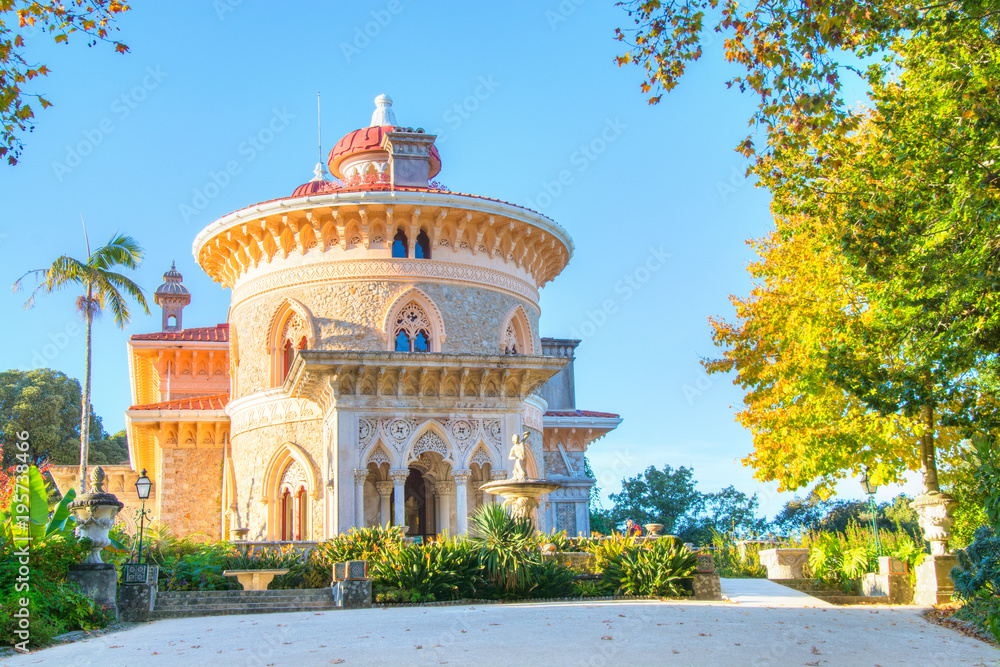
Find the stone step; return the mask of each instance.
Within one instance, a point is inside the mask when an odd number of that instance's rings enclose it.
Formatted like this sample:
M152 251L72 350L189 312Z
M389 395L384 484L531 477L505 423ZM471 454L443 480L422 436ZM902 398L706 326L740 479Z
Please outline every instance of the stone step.
M155 619L200 616L308 611L316 612L336 609L331 588L309 589L254 591L174 591L157 594L151 618Z
M317 589L294 589L253 591L237 590L215 591L166 591L157 593L157 598L172 599L183 599L193 596L220 598L257 598L278 597L291 595L298 596L323 596L332 594L331 588L319 588Z
M253 608L263 608L271 606L302 606L306 607L325 606L333 603L333 598L321 600L305 600L293 598L281 598L268 601L238 602L207 599L197 599L180 602L163 602L156 600L154 608L167 610L204 607L209 606L223 606Z
M264 602L273 602L289 600L314 601L320 601L332 599L332 593L328 591L322 595L296 595L292 594L268 596L209 596L196 593L181 597L166 597L159 595L155 596L157 604L182 604L197 600L225 603Z
M273 605L258 609L249 609L241 605L222 605L198 607L191 607L180 609L155 609L151 614L151 618L155 620L161 619L208 616L272 613L283 613L333 611L338 609L333 604L321 606L283 605Z

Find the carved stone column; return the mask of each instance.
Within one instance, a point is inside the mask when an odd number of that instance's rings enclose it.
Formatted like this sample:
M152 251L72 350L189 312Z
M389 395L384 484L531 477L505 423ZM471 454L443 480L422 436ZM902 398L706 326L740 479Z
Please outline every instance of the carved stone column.
M405 483L410 473L408 469L394 469L389 472L393 484L395 525L405 525Z
M451 496L455 493L456 484L452 481L440 481L435 484L435 490L437 493L439 505L438 534L450 533L450 522Z
M458 469L452 471L452 476L455 482L456 490L457 535L463 536L468 533L468 496L467 485L472 473L466 469Z
M355 492L354 525L359 528L364 527L364 484L369 473L367 469L355 469L354 474Z
M380 525L385 526L390 525L390 518L391 510L390 506L391 500L390 498L393 490L393 481L379 481L375 484L379 497Z

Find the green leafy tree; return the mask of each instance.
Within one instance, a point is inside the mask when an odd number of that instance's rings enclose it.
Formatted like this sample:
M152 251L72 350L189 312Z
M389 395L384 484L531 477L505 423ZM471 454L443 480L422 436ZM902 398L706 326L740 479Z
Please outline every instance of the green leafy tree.
M604 508L600 495L601 491L600 487L596 483L591 487L588 504L589 510L591 531L603 535L610 535L616 528L610 515L610 511ZM585 472L586 476L596 481L596 476L587 457L584 457Z
M117 14L129 10L129 5L115 0L52 0L41 2L26 0L0 0L0 127L0 157L6 156L9 164L16 164L23 149L21 135L34 129L32 99L43 109L52 104L39 94L24 88L28 83L51 72L46 65L31 62L26 55L26 40L33 34L48 34L58 43L68 43L69 37L76 32L86 37L89 47L99 42L107 42L119 53L126 53L129 49L126 45L109 37L117 29L113 24Z
M18 434L27 432L29 436L29 458L37 464L47 460L50 464L63 465L78 463L80 440L81 388L78 381L50 368L29 371L12 370L0 372L0 447L3 451L3 466L13 466L16 449L3 445L19 442ZM127 459L127 443L124 430L112 436L104 431L101 418L94 413L91 405L89 436L93 462L99 464L117 464Z
M129 278L115 271L115 268L136 269L141 261L144 252L132 237L115 233L107 244L92 252L87 241L87 261L80 261L65 255L60 257L48 268L28 272L14 284L14 292L19 290L25 277L33 274L41 280L24 306L30 309L38 292L50 293L74 284L85 292L76 299L77 310L82 313L86 323L85 344L86 358L84 372L80 436L80 477L81 493L86 491L89 442L91 378L92 336L93 319L109 308L113 313L115 324L122 329L130 322L129 298L134 299L149 314L141 288Z
M705 509L705 497L696 489L692 469L684 466L675 469L669 465L664 465L662 471L650 465L643 474L622 480L622 491L609 496L614 505L611 511L611 518L615 525L622 526L629 519L640 525L651 523L664 524L664 533L682 536L683 529L687 528L690 517L697 516Z

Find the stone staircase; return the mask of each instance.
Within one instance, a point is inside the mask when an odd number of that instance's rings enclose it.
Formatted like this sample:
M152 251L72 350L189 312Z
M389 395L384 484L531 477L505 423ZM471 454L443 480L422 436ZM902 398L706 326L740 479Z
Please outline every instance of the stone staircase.
M774 582L835 605L880 604L889 604L888 597L854 595L846 592L835 586L812 579L773 579Z
M337 608L330 588L316 589L248 591L198 591L157 593L151 618L160 619L204 616L333 610Z

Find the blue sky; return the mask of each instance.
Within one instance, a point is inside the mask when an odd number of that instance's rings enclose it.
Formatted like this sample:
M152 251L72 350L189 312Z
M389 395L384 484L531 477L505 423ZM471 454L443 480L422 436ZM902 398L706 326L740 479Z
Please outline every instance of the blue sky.
M444 168L437 179L455 191L475 193L535 208L563 225L575 239L576 255L561 276L542 290L542 336L583 337L576 363L578 408L621 413L625 421L617 431L591 446L590 457L606 493L650 465L693 466L702 491L729 486L759 493L769 516L787 499L738 463L752 447L750 435L732 419L743 393L728 378L705 375L698 360L714 354L707 317L731 315L728 295L748 292L747 264L754 257L744 242L770 229L769 196L742 178L746 163L733 149L744 136L754 100L724 87L729 72L715 38L678 88L651 107L639 89L640 71L614 65L621 48L612 32L629 21L622 9L589 0L496 3L300 2L277 4L235 0L208 2L136 3L119 25L131 52L123 57L102 46L87 49L81 39L59 47L42 35L28 36L29 55L53 69L36 87L56 106L37 113L37 130L26 136L23 160L0 175L0 283L11 285L24 270L46 267L57 255L85 256L81 212L94 244L104 243L116 229L130 233L146 248L146 259L135 277L150 296L173 259L194 297L183 318L187 327L225 322L230 293L200 271L190 253L197 232L218 217L256 202L284 196L309 179L317 158L316 93L322 93L322 141L325 154L343 134L368 124L376 95L391 95L398 123L436 131ZM83 337L70 292L42 298L30 312L9 289L0 299L6 344L0 347L0 368L47 366L82 377ZM130 401L126 349L128 335L159 330L159 311L150 298L151 316L138 311L124 332L105 319L94 332L94 404L110 432L121 428ZM843 497L861 495L856 480L841 485ZM893 486L878 494L886 499L901 489Z

